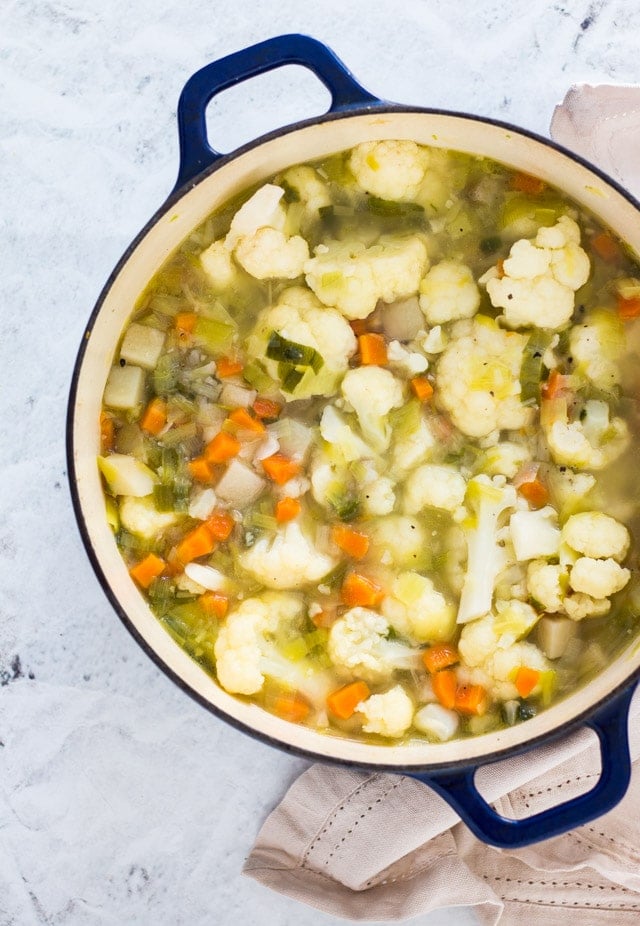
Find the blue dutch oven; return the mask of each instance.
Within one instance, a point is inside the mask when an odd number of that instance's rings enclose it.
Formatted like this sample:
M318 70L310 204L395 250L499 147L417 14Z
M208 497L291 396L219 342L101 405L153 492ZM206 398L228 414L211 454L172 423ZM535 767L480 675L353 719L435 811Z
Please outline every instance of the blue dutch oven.
M183 89L178 108L180 155L179 179L171 195L127 250L108 281L89 320L76 363L69 404L67 440L70 483L77 520L90 560L112 605L139 644L171 679L210 711L240 729L272 745L313 760L412 776L438 792L481 840L499 847L517 847L550 837L585 823L613 808L629 785L630 763L627 730L628 710L640 669L640 649L634 640L592 681L527 722L474 737L437 744L374 745L325 735L284 721L223 691L170 637L155 618L129 576L106 519L96 457L99 452L99 417L102 393L116 345L140 293L165 260L206 216L233 196L290 165L319 158L369 140L400 138L489 157L545 180L587 207L640 254L640 207L627 192L593 166L551 142L509 124L465 114L398 105L378 99L366 91L326 46L301 34L273 38L212 63L194 74ZM525 819L511 820L500 815L483 799L474 781L479 767L564 738L580 727L591 727L599 739L602 769L597 785L589 792ZM215 151L208 142L205 118L206 105L221 91L279 66L297 64L310 69L331 93L331 107L325 115L279 129L225 156Z

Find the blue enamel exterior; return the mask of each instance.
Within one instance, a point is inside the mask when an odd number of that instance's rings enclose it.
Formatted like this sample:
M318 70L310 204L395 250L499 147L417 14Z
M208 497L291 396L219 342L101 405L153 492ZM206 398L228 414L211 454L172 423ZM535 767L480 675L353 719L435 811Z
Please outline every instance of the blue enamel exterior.
M518 848L561 834L584 824L608 812L621 800L629 786L631 771L628 737L628 716L630 703L635 689L633 684L593 714L585 722L598 736L601 760L601 773L596 785L586 793L527 818L515 820L501 816L486 802L475 786L475 776L478 766L443 774L406 773L431 787L449 803L478 838L499 848Z
M180 145L180 167L176 187L182 187L223 156L210 146L207 137L205 114L208 103L219 93L239 83L282 66L296 64L306 67L314 73L330 92L332 101L328 113L343 112L355 107L360 108L379 105L383 102L363 88L344 65L329 48L317 40L305 35L291 34L272 38L213 62L196 72L187 82L180 97L177 114Z
M587 793L527 819L512 820L497 814L476 789L474 779L478 768L494 760L490 756L482 763L444 771L422 772L384 769L409 775L431 787L447 801L480 840L499 847L519 847L552 837L586 823L611 809L621 800L629 785L631 769L627 728L629 706L636 684L632 683L585 718L584 723L596 732L600 744L602 771L597 785ZM293 34L275 37L211 63L194 74L185 85L178 104L178 125L180 145L180 165L177 183L164 208L208 168L224 156L208 144L205 117L206 107L214 96L236 84L284 65L297 64L310 69L330 91L332 101L328 113L364 112L377 107L398 111L409 108L386 103L365 90L330 49L317 40L307 36ZM102 582L111 601L140 644L176 682L184 687L180 679L174 677L133 629L106 583ZM92 554L91 544L83 533L84 540L99 578L102 573ZM74 495L79 524L82 532L82 513ZM69 410L70 423L75 395L73 385ZM555 730L547 739L558 739L562 731ZM70 468L73 472L73 452L69 447ZM82 355L81 351L74 376L75 384Z

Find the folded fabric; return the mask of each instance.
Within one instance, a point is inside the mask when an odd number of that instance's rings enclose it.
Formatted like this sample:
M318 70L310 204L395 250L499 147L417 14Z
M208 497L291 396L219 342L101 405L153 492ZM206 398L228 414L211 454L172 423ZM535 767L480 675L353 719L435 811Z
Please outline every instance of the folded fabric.
M312 765L294 784L263 825L243 872L272 889L334 915L355 920L401 920L454 905L472 907L479 922L488 926L547 926L562 917L563 926L623 926L640 923L640 846L636 836L640 809L640 690L632 701L629 722L633 767L632 784L625 799L609 814L572 832L518 851L497 850L478 841L443 800L422 783L400 775L369 774L331 766ZM506 817L529 816L593 788L600 771L599 750L594 733L584 728L558 742L481 769L475 779L484 796ZM640 87L574 87L553 115L552 136L595 163L640 195L640 168L630 155L640 149ZM626 143L615 144L622 134Z

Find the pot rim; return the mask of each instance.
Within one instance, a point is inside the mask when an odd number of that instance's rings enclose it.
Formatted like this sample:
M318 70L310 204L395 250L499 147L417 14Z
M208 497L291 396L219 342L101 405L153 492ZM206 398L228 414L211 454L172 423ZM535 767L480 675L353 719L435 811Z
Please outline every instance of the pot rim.
M66 417L66 450L69 488L77 526L92 568L109 602L125 627L137 643L165 675L201 706L239 731L280 750L304 759L368 771L406 772L436 775L489 764L525 753L538 746L553 742L585 725L593 715L640 679L640 665L627 674L621 682L575 716L528 740L469 758L439 762L395 764L373 761L364 762L297 746L270 735L228 713L199 693L169 666L138 630L122 605L103 569L89 533L78 489L75 459L74 424L79 380L91 331L116 280L131 256L158 221L188 193L230 162L268 142L308 127L375 113L421 114L446 117L484 124L522 136L558 152L588 170L614 190L640 213L640 201L616 180L586 159L553 140L509 122L488 117L438 108L420 107L382 101L374 104L358 104L280 127L220 156L195 176L175 188L128 245L104 284L84 329L71 376ZM328 747L334 740L329 736L325 736Z

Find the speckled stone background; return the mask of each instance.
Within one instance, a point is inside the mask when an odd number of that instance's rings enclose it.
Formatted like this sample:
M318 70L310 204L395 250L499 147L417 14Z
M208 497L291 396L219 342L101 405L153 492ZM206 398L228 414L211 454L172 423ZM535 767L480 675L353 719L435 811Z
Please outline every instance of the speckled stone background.
M75 526L67 487L64 448L65 408L73 362L86 318L121 252L171 189L178 168L175 104L187 76L210 60L280 32L305 31L329 43L370 90L390 100L462 110L509 120L545 134L554 105L574 81L640 83L638 1L468 0L406 0L395 8L378 0L259 3L242 0L0 0L0 273L1 325L0 710L0 926L103 926L107 924L312 926L339 922L242 879L240 869L260 823L305 765L234 732L193 703L151 664L114 616L90 569ZM225 151L279 124L324 111L329 97L311 74L290 67L228 92L210 107L212 142ZM454 908L422 919L427 926L468 926L474 914Z

